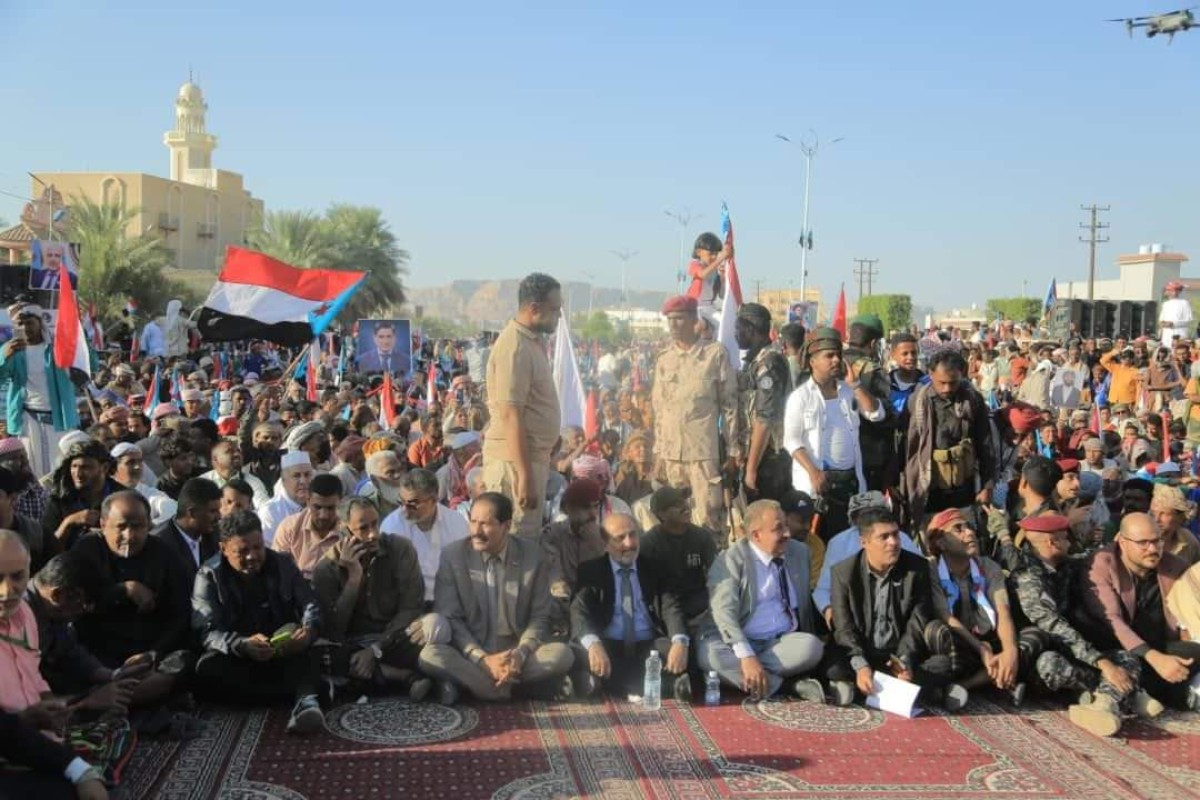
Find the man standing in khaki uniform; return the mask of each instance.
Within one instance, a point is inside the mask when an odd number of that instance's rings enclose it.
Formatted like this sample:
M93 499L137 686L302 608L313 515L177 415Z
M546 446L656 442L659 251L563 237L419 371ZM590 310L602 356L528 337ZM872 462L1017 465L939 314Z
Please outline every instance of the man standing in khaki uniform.
M560 282L547 275L533 272L520 283L518 314L506 325L493 346L486 369L490 422L485 432L483 452L483 482L487 490L498 492L514 500L513 529L519 536L538 537L542 527L551 454L560 434L561 415L544 336L555 331L563 307Z
M737 379L723 344L699 340L697 329L697 302L693 298L678 296L666 300L662 313L667 317L671 340L660 352L655 365L652 395L655 448L665 482L675 488L691 487L694 523L707 528L723 540L724 520L720 465L719 437L724 437L728 464L741 456L738 429ZM724 420L723 430L717 429L720 417Z

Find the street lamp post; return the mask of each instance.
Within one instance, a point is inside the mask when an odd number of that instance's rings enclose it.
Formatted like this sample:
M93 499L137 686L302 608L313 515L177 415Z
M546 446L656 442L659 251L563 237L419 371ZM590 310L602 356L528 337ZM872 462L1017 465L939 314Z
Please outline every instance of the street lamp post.
M593 307L595 275L592 273L584 273L584 275L588 280L588 318L590 321L593 311Z
M788 144L794 145L800 149L805 158L805 177L804 204L802 228L799 242L801 250L800 302L807 302L806 294L807 272L807 254L813 245L813 237L809 226L812 161L819 149L820 143L816 132L810 128L811 143L805 138L798 138L794 140L782 134L776 134L775 137ZM828 142L829 147L841 141L845 137L838 137Z
M686 271L681 266L687 262L685 238L687 228L689 224L702 218L703 214L692 214L690 210L686 208L681 212L676 212L669 209L664 210L664 214L676 221L679 226L679 248L680 268L677 274L678 291L683 294Z
M628 262L638 254L638 251L624 249L619 251L615 250L609 252L622 262L621 275L621 288L622 304L626 312L626 317L627 323L629 318L629 304L627 292L627 270Z
M52 188L31 172L26 173L36 182L45 189L49 204L48 213L48 239L54 241L54 201Z

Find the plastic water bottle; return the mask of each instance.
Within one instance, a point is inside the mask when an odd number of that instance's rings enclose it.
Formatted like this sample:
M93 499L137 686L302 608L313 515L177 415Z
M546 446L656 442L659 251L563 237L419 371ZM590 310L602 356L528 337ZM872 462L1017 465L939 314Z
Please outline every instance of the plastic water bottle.
M652 649L645 663L645 672L643 699L644 709L651 711L657 711L661 709L661 676L662 664L658 651Z
M716 671L711 671L707 674L705 688L705 706L719 706L721 702L721 695L719 675Z

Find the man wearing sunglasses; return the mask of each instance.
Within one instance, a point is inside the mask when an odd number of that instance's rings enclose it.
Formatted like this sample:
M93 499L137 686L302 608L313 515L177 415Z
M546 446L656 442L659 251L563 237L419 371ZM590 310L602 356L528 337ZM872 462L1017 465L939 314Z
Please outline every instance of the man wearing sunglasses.
M381 534L398 536L408 540L416 549L424 581L427 610L431 607L434 597L434 586L442 551L452 543L467 538L470 534L466 519L461 515L438 503L439 486L435 473L422 469L412 469L401 478L399 492L400 506L385 518L380 528Z

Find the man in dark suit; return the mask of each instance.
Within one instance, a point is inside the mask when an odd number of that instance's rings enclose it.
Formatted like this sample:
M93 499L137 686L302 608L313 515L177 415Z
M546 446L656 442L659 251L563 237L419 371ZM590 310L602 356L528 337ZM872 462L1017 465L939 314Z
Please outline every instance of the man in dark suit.
M187 481L181 488L175 516L152 531L151 535L157 537L173 552L179 556L190 577L194 577L199 567L218 553L217 530L220 514L222 491L214 482L201 478L194 478Z
M687 673L689 640L684 617L677 597L666 589L666 582L655 563L639 555L641 531L632 516L614 513L605 519L603 526L607 554L579 565L575 595L571 604L571 631L582 652L576 651L577 674L581 693L588 694L598 678L621 695L641 695L645 672L645 661L653 648L659 651L674 697L683 703L691 700L690 678Z
M486 700L510 699L515 687L528 690L526 694L549 699L573 696L573 685L568 675L574 659L568 645L550 641L550 561L537 541L510 535L513 519L513 501L503 495L487 491L472 503L469 538L451 543L443 549L435 580L434 611L441 617L432 628L450 631L450 642L433 640L422 649L419 659L420 670L440 681L439 701L447 706L457 701L459 685L467 688L476 698Z
M387 372L392 374L407 375L411 367L408 354L397 349L397 337L395 324L389 320L376 323L373 335L374 349L366 351L359 356L358 363L360 373L376 373Z
M782 508L775 500L758 500L747 507L745 521L747 536L720 554L710 569L708 585L713 622L701 633L697 656L700 667L707 671L716 671L724 682L758 698L770 697L789 680L789 690L806 701L825 702L824 691L818 680L801 677L818 666L825 648L815 633L816 618L810 597L809 553L806 545L791 539Z
M855 687L863 696L876 692L874 674L877 669L922 687L925 701L940 699L948 710L959 710L967 703L967 690L951 682L953 671L953 636L948 626L938 618L934 609L929 561L901 548L899 527L892 513L884 508L863 510L857 521L863 550L835 566L832 571L833 645L827 659L827 674L840 701L853 695Z

